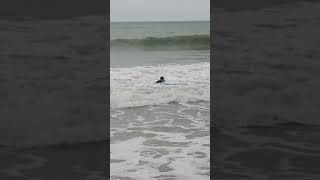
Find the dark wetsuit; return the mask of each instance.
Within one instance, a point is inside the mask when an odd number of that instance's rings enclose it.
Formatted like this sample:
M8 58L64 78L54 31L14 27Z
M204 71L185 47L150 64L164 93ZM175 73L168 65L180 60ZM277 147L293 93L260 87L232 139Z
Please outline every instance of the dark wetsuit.
M161 83L166 81L163 79L158 80L156 83Z

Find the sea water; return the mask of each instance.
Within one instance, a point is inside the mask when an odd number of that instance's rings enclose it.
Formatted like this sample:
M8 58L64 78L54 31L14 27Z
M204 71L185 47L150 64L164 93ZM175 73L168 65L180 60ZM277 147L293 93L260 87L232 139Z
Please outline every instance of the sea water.
M209 52L210 36L209 21L195 22L123 22L111 23L110 101L111 115L110 130L111 164L111 179L184 179L209 179L210 175L210 130L210 73ZM166 80L178 84L169 86L155 83L162 75Z

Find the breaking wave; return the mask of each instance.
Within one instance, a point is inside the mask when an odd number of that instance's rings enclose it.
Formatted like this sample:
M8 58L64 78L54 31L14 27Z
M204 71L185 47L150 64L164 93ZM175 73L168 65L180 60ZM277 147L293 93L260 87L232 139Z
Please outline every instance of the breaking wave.
M206 50L210 48L210 36L208 35L189 35L187 36L183 36L161 37L148 37L141 39L115 39L111 41L111 48L124 49L132 48L136 48L146 50L176 50L174 49L181 50Z

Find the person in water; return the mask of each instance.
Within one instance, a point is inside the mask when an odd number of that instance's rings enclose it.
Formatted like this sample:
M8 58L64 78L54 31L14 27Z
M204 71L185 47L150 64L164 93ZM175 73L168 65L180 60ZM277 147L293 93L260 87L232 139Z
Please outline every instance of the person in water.
M156 81L156 83L160 83L165 82L164 77L160 77L160 80Z

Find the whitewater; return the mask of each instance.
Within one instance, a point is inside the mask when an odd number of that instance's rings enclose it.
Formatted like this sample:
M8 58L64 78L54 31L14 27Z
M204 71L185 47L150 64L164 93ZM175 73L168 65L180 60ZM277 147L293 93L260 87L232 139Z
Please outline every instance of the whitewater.
M199 63L183 65L179 64L166 64L150 66L143 66L124 68L110 68L110 106L111 117L110 128L110 136L111 162L110 160L111 173L110 178L114 180L122 179L153 180L171 179L180 180L191 180L195 179L206 180L210 178L210 81L209 61ZM167 85L155 83L158 78L165 75L166 82L175 82L176 85Z
M209 22L130 22L128 23L111 23L111 35L110 50L111 54L110 81L110 179L115 180L121 179L146 180L180 179L185 180L194 179L205 180L210 179L210 72L209 51L210 47ZM162 75L170 85L155 83Z
M111 68L110 71L111 76L110 81L110 94L111 108L117 108L134 107L152 105L166 104L172 102L204 101L209 101L210 97L210 81L209 62L201 62L203 63L189 64L187 65L171 64L152 66L144 66L128 68ZM168 86L154 82L161 76L164 76L167 81L175 82L177 85Z
M146 180L181 179L185 180L192 179L206 180L210 178L210 72L209 51L210 47L209 22L131 22L129 23L117 23L111 24L111 51L110 84L110 147L111 151L110 158L110 179L114 180L123 179ZM169 85L155 83L162 75Z

